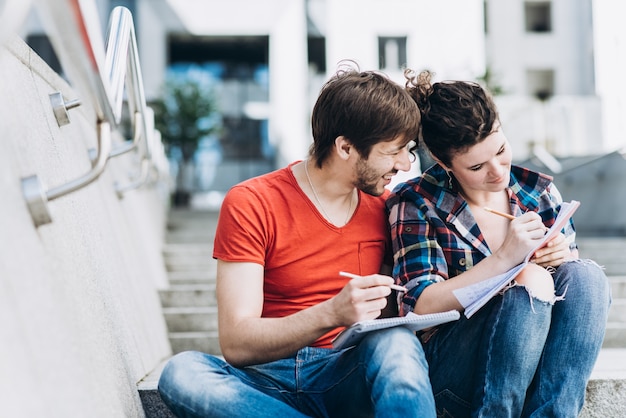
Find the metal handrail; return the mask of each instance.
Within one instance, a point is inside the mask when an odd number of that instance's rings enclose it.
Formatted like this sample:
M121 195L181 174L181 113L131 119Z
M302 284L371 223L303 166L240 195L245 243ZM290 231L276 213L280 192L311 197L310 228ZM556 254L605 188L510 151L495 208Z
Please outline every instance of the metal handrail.
M36 0L37 7L53 46L65 71L78 90L87 96L86 101L93 103L98 127L98 147L89 172L74 180L60 186L45 191L36 175L22 178L23 193L36 226L51 222L47 202L84 187L94 181L104 170L108 159L140 147L142 169L152 158L152 136L147 119L147 110L132 15L125 7L117 7L111 12L106 48L101 35L95 0ZM111 129L119 131L125 90L127 94L130 112L133 117L134 139L111 151ZM132 181L132 187L137 187L144 182ZM126 185L118 189L129 190Z
M118 6L111 13L109 21L108 37L106 46L107 50L105 66L109 71L109 78L112 89L112 103L114 115L118 124L121 120L124 95L124 87L127 87L129 110L131 114L140 116L134 118L134 139L123 146L113 150L110 157L120 155L140 146L142 157L150 161L152 152L152 145L149 139L151 133L148 127L150 120L146 104L144 88L132 15L128 9Z

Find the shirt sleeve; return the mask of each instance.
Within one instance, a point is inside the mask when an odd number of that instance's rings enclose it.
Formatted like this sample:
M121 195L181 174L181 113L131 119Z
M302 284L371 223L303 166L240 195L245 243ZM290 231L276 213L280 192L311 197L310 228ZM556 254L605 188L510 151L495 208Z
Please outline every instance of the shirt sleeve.
M213 257L221 260L233 262L253 262L258 264L265 265L265 259L268 237L266 230L267 218L263 210L264 204L255 193L253 189L239 185L233 187L226 195L221 207L215 236Z
M432 284L448 278L448 268L443 251L437 239L436 229L432 223L426 207L420 208L417 202L393 195L387 203L394 261L393 274L395 281L408 289L400 302L400 314L405 315L413 310L418 299L426 287Z

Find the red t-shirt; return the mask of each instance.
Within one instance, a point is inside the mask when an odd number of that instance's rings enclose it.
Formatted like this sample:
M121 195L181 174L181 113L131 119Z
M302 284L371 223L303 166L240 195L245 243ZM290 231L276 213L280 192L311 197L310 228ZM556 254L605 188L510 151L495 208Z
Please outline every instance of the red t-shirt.
M350 221L344 227L337 227L327 222L300 188L291 170L292 165L246 181L233 187L227 194L221 207L215 239L213 258L231 262L254 262L264 266L264 294L263 317L283 317L326 300L337 294L349 279L338 275L340 270L362 275L378 273L382 263L391 265L388 225L383 206L388 192L378 198L359 192L359 202ZM317 340L313 345L319 347L331 347L331 340L341 329L336 329Z

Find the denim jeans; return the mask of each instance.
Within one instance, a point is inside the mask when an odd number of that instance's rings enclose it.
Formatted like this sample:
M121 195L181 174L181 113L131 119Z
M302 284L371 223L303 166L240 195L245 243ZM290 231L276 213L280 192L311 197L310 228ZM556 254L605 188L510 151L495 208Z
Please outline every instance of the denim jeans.
M356 347L340 350L305 347L292 357L260 365L236 368L214 356L197 352L186 352L176 355L166 364L159 382L160 395L169 408L179 417L266 417L279 418L312 416L321 417L435 417L435 404L428 376L428 369L421 344L412 332L401 327L369 333Z
M494 298L469 319L463 317L458 321L443 326L423 344L430 369L430 373L438 414L445 417L577 417L583 405L587 383L603 342L610 299L610 292L608 280L601 268L591 260L576 260L561 265L553 274L556 296L564 296L553 302L545 302L531 296L523 286L513 286Z

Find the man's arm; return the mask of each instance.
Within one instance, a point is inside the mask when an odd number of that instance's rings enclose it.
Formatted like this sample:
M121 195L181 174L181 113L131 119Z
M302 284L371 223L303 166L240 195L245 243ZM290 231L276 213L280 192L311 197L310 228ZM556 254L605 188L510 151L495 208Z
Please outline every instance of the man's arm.
M350 325L355 322L378 317L386 303L385 299L392 290L387 286L393 282L389 276L373 275L350 280L338 294L326 301L288 316L280 318L261 318L263 303L263 266L253 263L225 262L218 259L217 278L217 290L220 346L225 359L236 367L267 362L286 357L294 353L299 349L310 344L326 333L337 327Z

